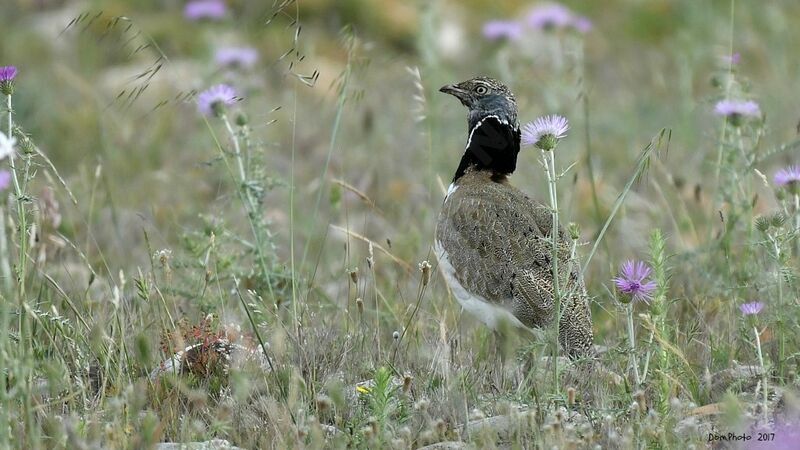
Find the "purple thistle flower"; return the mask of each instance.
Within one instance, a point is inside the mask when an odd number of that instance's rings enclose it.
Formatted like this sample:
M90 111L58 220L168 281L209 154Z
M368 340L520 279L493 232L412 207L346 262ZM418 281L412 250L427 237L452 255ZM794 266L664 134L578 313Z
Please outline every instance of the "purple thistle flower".
M12 81L16 76L17 72L17 68L14 66L0 66L0 82Z
M571 10L565 6L558 3L546 3L537 6L531 9L527 17L527 23L535 29L546 30L565 28L573 23L573 14Z
M592 21L588 18L584 16L579 16L574 18L571 25L581 34L585 34L591 31L593 27Z
M652 294L656 287L656 282L651 280L645 281L651 272L651 268L643 262L639 261L628 260L621 266L619 276L613 279L613 280L620 292L631 297L633 301L643 301L648 304L652 298Z
M189 20L195 21L205 19L217 20L223 18L227 11L226 3L222 0L194 0L187 3L184 8L184 16Z
M0 92L8 96L13 95L13 81L17 74L17 68L14 66L0 66Z
M534 145L543 150L552 150L560 139L566 136L566 133L569 129L569 124L567 119L558 115L548 115L550 116L539 117L534 121L527 124L523 127L521 139L523 145L528 146Z
M736 65L740 62L741 56L739 52L736 52L732 54L732 55L724 57L725 62L730 64L732 65Z
M491 40L507 39L512 41L517 40L522 37L523 29L521 23L515 21L497 20L493 20L485 23L482 31L485 38Z
M739 308L743 315L747 316L750 315L755 315L759 314L762 310L764 306L764 304L758 301L754 302L742 304Z
M207 89L199 94L197 98L198 108L201 113L206 116L221 115L224 106L230 106L237 102L237 94L234 88L225 84L218 84Z
M10 186L11 180L11 175L10 171L6 170L0 170L0 192L4 191Z
M717 102L714 108L714 114L734 119L744 117L759 117L761 113L759 105L755 101L733 100L724 99Z
M778 186L784 187L787 186L794 186L800 184L800 166L794 165L779 170L775 173L774 178L774 183Z
M259 56L258 52L255 48L249 47L223 47L216 50L214 57L216 63L221 66L232 67L237 67L248 68L254 66L258 60Z

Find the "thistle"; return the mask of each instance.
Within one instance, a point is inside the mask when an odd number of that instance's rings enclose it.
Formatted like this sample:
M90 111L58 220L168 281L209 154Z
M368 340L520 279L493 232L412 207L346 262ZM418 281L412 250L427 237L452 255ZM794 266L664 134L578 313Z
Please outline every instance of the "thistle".
M639 261L627 260L621 267L619 276L613 279L619 291L627 297L628 301L623 301L623 303L627 303L631 301L638 302L642 301L648 304L652 297L653 293L657 286L656 282L652 280L646 281L644 280L649 277L652 269L643 262Z
M218 84L200 93L197 98L198 108L201 113L206 116L214 116L221 117L224 113L225 106L229 106L235 104L238 100L236 90L232 87L225 84Z
M734 127L738 127L742 125L745 119L750 118L757 118L761 116L761 111L759 105L755 101L735 100L724 99L716 103L714 109L714 114L727 118Z
M258 62L259 54L257 49L250 47L223 47L216 50L214 58L216 64L223 67L246 68L252 67Z
M227 12L227 6L223 0L195 0L187 3L184 8L184 17L189 20L196 21L204 19L217 20L224 18Z
M14 66L0 66L0 92L7 96L11 96L13 93L14 83L14 79L17 73L17 68Z
M523 127L521 139L523 145L530 146L532 145L544 151L550 151L555 148L559 140L566 136L566 133L569 129L569 124L566 118L556 115L551 115L538 118L534 121L527 124Z
M521 39L523 32L522 24L516 21L498 20L493 20L485 23L482 30L484 37L489 40L499 40L503 39L511 41Z

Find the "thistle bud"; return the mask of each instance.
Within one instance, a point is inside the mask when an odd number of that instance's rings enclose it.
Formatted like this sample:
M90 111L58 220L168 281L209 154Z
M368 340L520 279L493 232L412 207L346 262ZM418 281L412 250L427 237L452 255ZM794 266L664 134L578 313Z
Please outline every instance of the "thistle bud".
M240 127L243 127L247 125L249 121L247 115L241 112L240 112L236 115L235 120L235 124Z
M768 231L771 226L771 220L763 216L760 216L755 219L755 226L760 232L765 233Z
M356 284L358 283L358 269L357 267L355 268L350 270L349 273L350 278L353 283Z
M771 223L773 227L779 228L783 226L784 225L786 221L786 217L783 213L779 211L772 215L771 219Z
M571 222L570 222L568 226L568 229L570 237L573 241L577 241L580 237L580 227L577 223Z

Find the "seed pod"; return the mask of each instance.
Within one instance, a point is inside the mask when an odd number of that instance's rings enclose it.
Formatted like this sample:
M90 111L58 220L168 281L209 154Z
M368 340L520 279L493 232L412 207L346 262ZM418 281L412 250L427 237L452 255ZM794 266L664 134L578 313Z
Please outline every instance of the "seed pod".
M422 285L426 287L430 279L431 266L427 260L422 262L419 265L419 269L422 273Z
M575 402L575 398L576 392L574 387L569 387L567 390L567 403L570 407L574 406Z

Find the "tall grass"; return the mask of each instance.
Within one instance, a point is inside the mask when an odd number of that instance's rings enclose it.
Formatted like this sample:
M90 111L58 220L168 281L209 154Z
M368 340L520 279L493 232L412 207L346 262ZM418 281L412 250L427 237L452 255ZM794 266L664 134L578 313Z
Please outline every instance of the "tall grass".
M28 5L0 5L0 63L20 66L13 96L3 96L2 131L17 138L16 157L3 161L14 176L2 202L0 346L0 448L148 448L159 442L225 439L243 448L412 448L448 440L484 447L669 448L707 445L708 433L789 433L800 350L797 270L800 215L797 186L777 186L772 176L777 168L798 163L790 92L798 90L792 57L798 33L778 20L799 12L794 5L619 1L610 8L573 4L596 23L585 37L565 28L538 32L521 41L487 41L478 34L485 19L523 15L529 3L513 2L501 7L433 2L417 10L402 2L341 2L326 6L303 2L231 3L222 21L187 22L174 10L113 0L105 12L91 11L57 23L61 35L41 37L49 16ZM523 121L542 114L562 113L577 131L559 143L559 163L578 161L561 175L548 159L551 189L533 154L522 151L513 183L560 214L558 223L570 222L571 250L591 295L599 362L610 377L587 377L576 364L554 358L547 340L519 332L498 337L459 309L436 269L429 249L443 193L439 187L455 170L465 137L463 117L437 96L438 86L479 74L502 76L515 92ZM619 308L611 279L620 261L637 256L650 264L657 287L650 302ZM221 81L235 85L244 99L217 118L197 114L195 93ZM262 57L254 68L217 66L210 60L216 46L253 44ZM713 115L718 99L757 99L764 114L751 120ZM764 310L745 318L739 306L758 301Z

